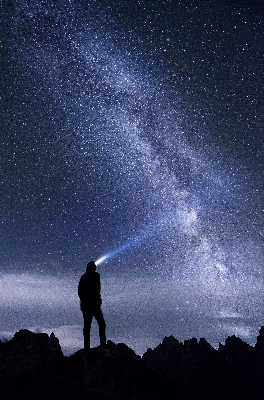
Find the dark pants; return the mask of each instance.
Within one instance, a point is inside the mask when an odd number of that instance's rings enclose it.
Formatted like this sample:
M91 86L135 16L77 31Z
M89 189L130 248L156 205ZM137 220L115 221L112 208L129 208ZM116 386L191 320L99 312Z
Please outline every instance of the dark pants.
M100 343L103 347L106 343L106 337L105 330L106 326L102 311L100 307L92 309L83 311L84 325L83 331L84 341L84 348L89 350L90 346L90 331L93 317L95 318L97 322L99 327L99 331Z

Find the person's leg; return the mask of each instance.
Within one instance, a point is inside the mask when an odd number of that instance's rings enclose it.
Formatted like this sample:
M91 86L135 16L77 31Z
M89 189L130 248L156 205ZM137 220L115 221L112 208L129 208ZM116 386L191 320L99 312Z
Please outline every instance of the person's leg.
M105 322L101 308L99 308L94 311L94 314L93 314L97 322L99 327L99 331L100 343L103 347L104 346L106 345L106 332L105 334L106 326Z
M83 329L84 343L84 348L86 349L90 349L90 332L93 315L92 311L85 311L84 313L83 311L84 325Z

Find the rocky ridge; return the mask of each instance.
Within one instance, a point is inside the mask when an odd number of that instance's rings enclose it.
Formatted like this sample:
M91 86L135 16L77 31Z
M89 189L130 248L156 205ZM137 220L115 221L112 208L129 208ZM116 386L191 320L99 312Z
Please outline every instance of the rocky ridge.
M45 333L33 333L27 330L19 330L9 342L0 342L0 397L4 400L29 400L33 399L44 400L82 400L86 399L97 400L177 400L210 400L214 399L233 400L260 400L264 399L264 326L259 332L256 345L252 347L235 336L228 337L224 345L220 344L216 351L205 339L191 339L180 342L172 336L164 338L163 342L154 349L150 349L141 357L123 343L116 344L110 341L104 349L96 348L86 351L82 349L69 357L63 355L58 339L53 334L49 335Z

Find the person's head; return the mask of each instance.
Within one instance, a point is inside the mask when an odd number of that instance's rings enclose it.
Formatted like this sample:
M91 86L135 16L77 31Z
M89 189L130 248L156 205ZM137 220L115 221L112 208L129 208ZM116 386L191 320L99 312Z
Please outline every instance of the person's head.
M86 269L86 273L91 273L96 271L96 265L94 261L90 261L87 265Z

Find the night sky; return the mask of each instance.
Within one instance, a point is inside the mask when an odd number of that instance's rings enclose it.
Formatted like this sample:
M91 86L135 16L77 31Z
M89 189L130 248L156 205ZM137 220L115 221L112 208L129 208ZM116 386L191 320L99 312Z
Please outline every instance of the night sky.
M102 285L103 309L107 325L107 339L124 342L140 354L161 342L164 336L173 335L179 340L203 336L213 345L234 334L251 344L255 344L259 329L264 323L264 276L263 253L264 220L263 71L264 37L263 31L264 3L260 0L186 0L80 1L1 0L0 4L1 18L1 90L1 180L0 337L8 337L21 328L56 333L66 354L82 347L82 320L77 292L78 281L88 261L103 259L98 265ZM98 330L95 323L92 328L92 345L99 344Z

